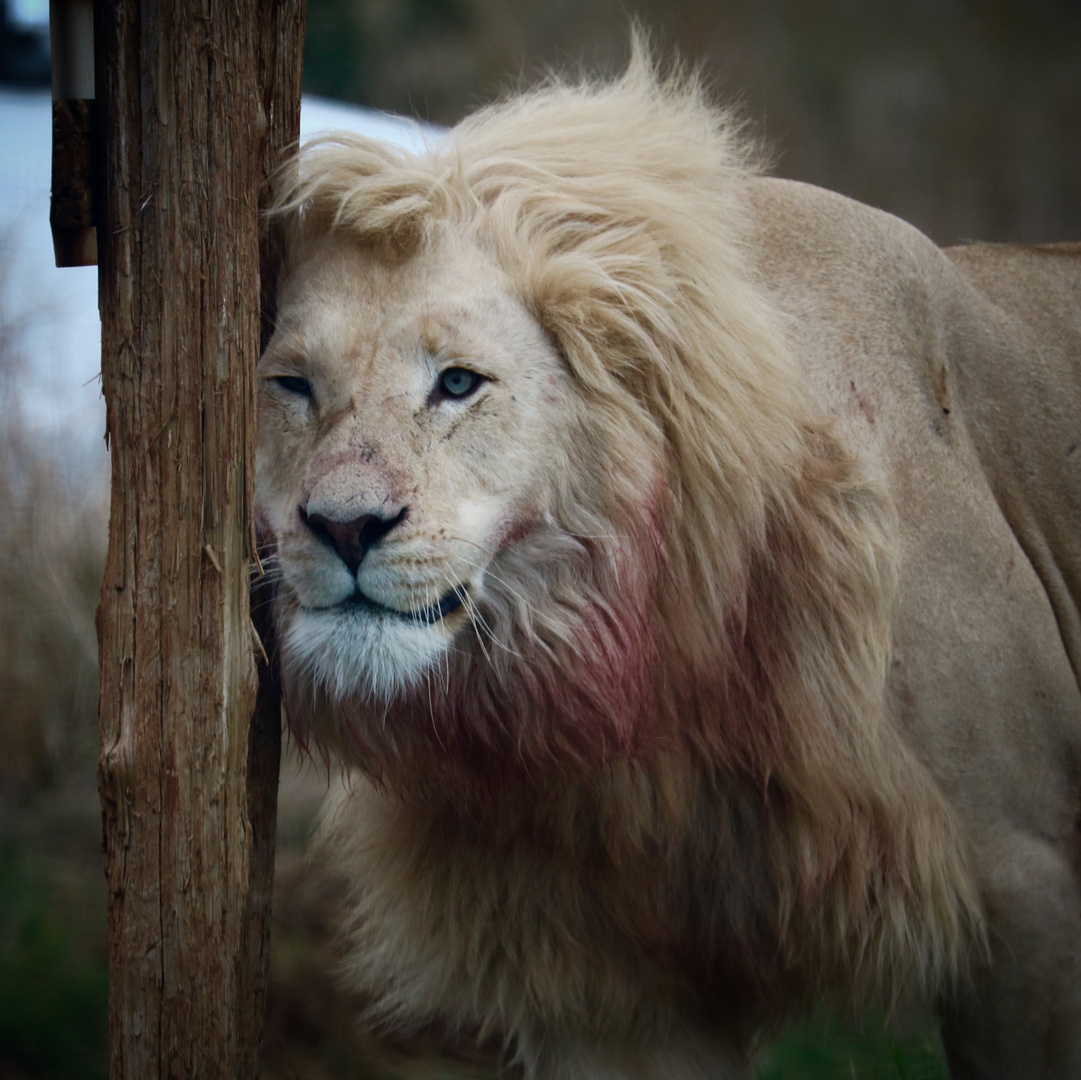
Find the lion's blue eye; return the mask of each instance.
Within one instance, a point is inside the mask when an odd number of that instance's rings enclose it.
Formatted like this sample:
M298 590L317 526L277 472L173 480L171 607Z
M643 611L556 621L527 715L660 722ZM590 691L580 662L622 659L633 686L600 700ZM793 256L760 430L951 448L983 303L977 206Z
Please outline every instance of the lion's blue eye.
M438 386L440 391L448 397L457 398L463 398L474 392L481 384L483 377L476 373L464 368L453 367L446 370L440 376Z

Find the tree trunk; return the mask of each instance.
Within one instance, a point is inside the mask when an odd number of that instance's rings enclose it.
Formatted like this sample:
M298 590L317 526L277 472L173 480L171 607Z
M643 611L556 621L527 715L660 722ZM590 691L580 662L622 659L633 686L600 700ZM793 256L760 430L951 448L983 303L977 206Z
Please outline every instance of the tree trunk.
M112 466L110 544L98 618L100 659L100 787L109 907L111 1077L135 1080L150 1077L255 1077L264 1010L280 730L279 707L249 615L249 565L254 554L253 503L254 368L261 343L261 281L273 282L275 244L265 244L261 269L258 211L263 178L295 145L298 135L304 0L233 0L232 4L97 0L96 21L98 131L102 136L103 204L98 215L103 380Z

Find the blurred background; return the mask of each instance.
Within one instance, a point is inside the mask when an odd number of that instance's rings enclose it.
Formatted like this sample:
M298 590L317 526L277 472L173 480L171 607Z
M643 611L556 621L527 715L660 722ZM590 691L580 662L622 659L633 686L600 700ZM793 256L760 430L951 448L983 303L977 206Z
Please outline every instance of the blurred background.
M617 72L626 57L628 20L635 17L650 30L657 48L703 64L720 98L737 103L774 150L775 172L832 188L905 217L942 244L964 239L1044 241L1081 236L1081 5L1072 0L699 0L309 0L305 83L307 90L445 124L548 68Z
M775 173L830 187L904 217L942 244L971 239L1036 242L1081 238L1081 5L1072 0L583 0L309 0L303 119L305 132L350 126L414 145L437 134L370 111L381 110L435 125L450 125L472 109L552 69L616 73L626 59L630 18L650 29L656 49L702 64L719 100L735 103L770 148ZM0 0L0 613L0 1080L106 1076L104 900L95 773L96 652L94 614L105 546L107 475L99 386L95 269L53 269L48 220L50 120L47 0ZM292 755L283 772L265 1076L273 1078L446 1077L478 1074L468 1063L440 1061L427 1047L391 1045L353 1023L357 1005L338 994L332 977L336 897L306 872L303 850L325 778ZM785 1033L765 1056L760 1080L945 1078L940 1046L927 1017L901 1016L857 1029L824 1017Z

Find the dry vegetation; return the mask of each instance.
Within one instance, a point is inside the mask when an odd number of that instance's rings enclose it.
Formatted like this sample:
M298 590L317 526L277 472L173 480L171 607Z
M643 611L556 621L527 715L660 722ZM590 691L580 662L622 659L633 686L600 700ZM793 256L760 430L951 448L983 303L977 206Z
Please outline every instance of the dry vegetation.
M67 456L73 448L37 430L23 412L22 393L33 374L22 348L22 326L0 313L0 579L0 1076L103 1077L106 975L104 945L105 896L98 843L95 781L96 651L94 614L104 557L104 477L88 474Z
M103 563L105 524L102 477L86 477L65 458L65 446L50 445L23 417L18 389L29 373L19 348L18 328L0 314L0 552L0 695L4 715L0 733L0 800L22 799L85 762L94 739L96 708L96 647L94 614Z

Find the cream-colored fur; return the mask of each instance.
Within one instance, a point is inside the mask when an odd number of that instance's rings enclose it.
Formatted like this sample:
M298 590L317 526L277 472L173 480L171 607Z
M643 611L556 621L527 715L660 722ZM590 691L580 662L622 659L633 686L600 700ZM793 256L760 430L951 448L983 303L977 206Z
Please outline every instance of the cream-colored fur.
M1070 658L1078 649L1078 328L1063 317L1074 269L998 271L998 253L943 252L899 220L812 188L760 178L737 127L684 76L659 79L639 52L623 79L601 86L552 85L475 115L424 156L347 135L312 147L282 185L279 211L291 234L275 335L260 365L258 501L273 573L284 686L292 726L354 770L324 815L322 855L349 883L354 902L348 972L384 1022L408 1029L439 1022L464 1038L494 1039L534 1077L741 1076L772 1024L826 996L857 1007L925 996L939 1004L957 1077L1081 1077L1081 976L1074 958L1081 920L1077 872L1081 706ZM1062 294L1027 325L1008 305L1046 273Z

